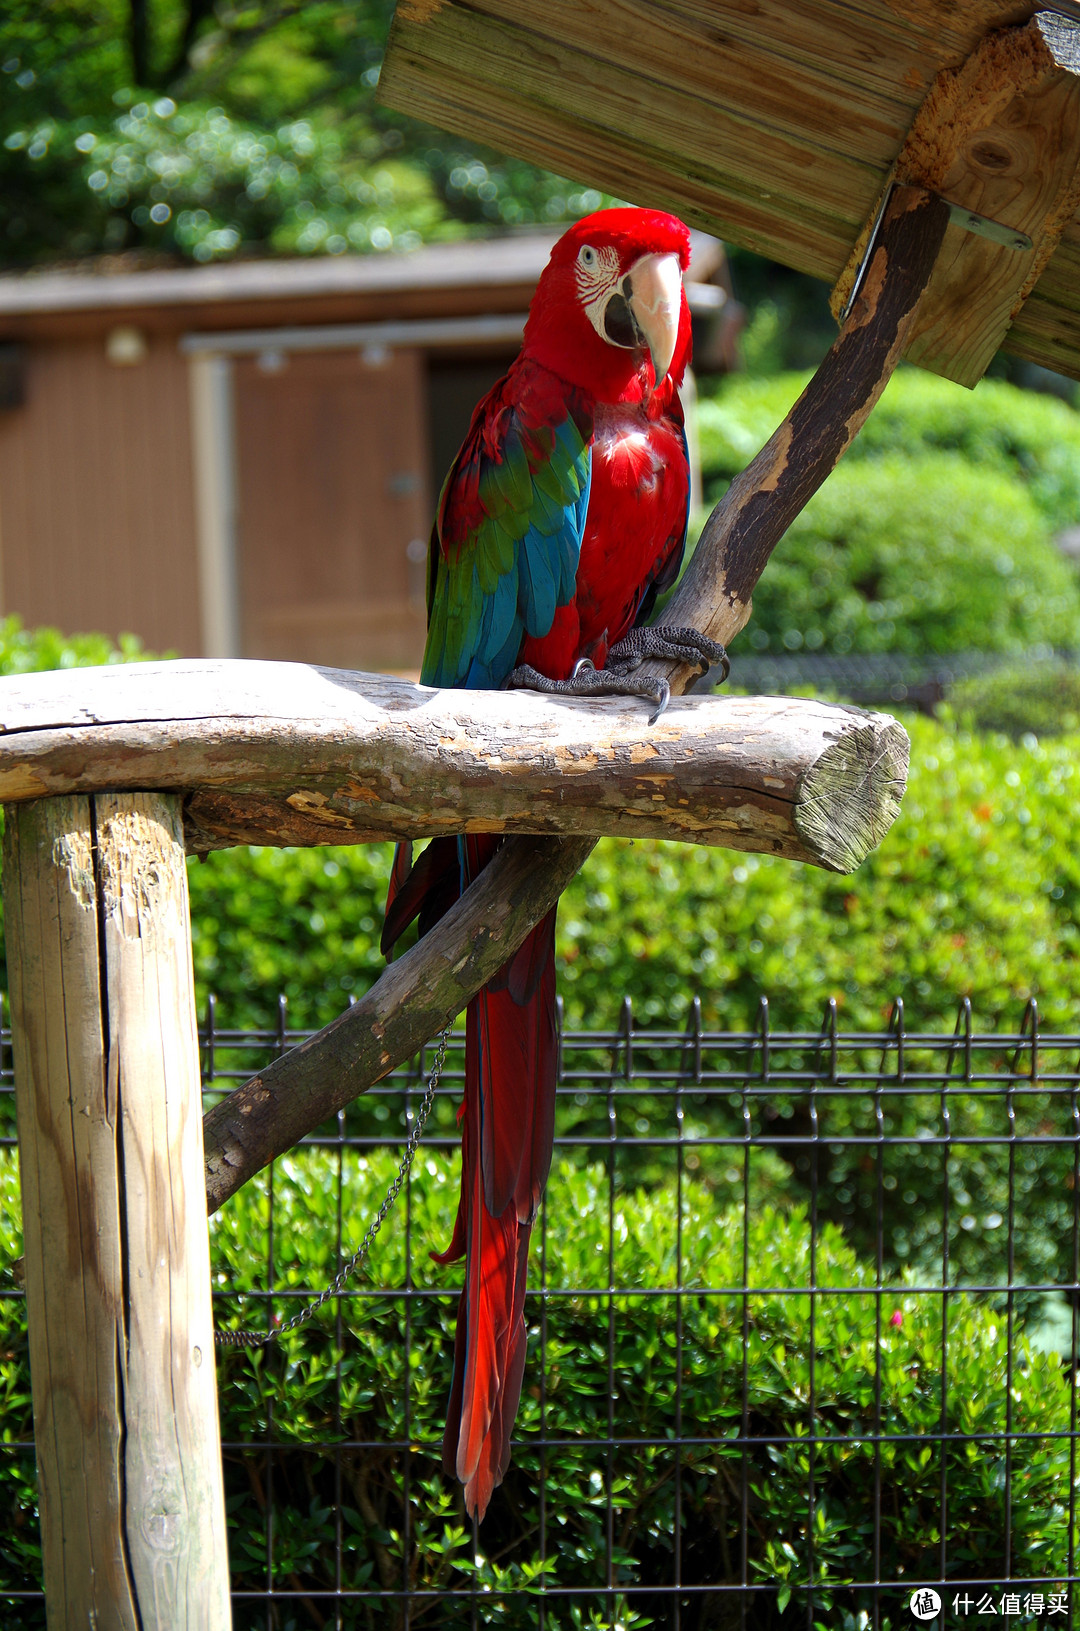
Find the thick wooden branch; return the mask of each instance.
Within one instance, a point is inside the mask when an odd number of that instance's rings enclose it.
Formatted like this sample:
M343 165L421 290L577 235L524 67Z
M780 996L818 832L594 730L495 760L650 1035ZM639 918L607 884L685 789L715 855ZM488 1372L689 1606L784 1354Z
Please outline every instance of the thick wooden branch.
M300 1050L295 1050L210 1112L205 1127L209 1207L216 1208L272 1157L325 1119L329 1095L316 1084L347 1071L349 1100L404 1060L457 1013L541 918L591 851L593 841L509 838L489 868L441 924L438 944L431 934L385 974L363 1000ZM892 196L872 259L848 320L824 363L773 438L729 490L710 518L691 563L662 620L672 625L693 623L727 644L750 616L752 590L781 535L845 451L880 395L903 349L946 231L949 210L940 199L912 188L896 188ZM294 1080L303 1083L304 1112L290 1117L287 1135L281 1122ZM689 669L668 670L673 693L683 693L693 676ZM455 972L436 1003L427 998L448 965ZM423 1008L423 1034L411 1023ZM372 1068L373 1040L380 1045Z
M425 838L464 830L551 835L603 834L664 837L779 854L836 870L852 870L892 823L906 770L907 740L901 728L885 716L785 698L704 698L674 703L654 728L647 724L650 705L631 699L557 700L531 693L438 691L395 678L289 664L217 661L165 663L18 677L0 682L0 798L12 804L50 796L156 787L185 793L187 849L198 852L241 843L306 845Z
M695 626L727 646L751 615L753 590L780 538L845 453L874 407L903 353L922 295L928 285L948 224L948 206L940 199L915 187L898 187L893 191L859 295L837 340L789 414L754 460L734 481L705 524L692 560L659 622ZM693 678L692 669L654 668L668 673L673 691L683 691Z

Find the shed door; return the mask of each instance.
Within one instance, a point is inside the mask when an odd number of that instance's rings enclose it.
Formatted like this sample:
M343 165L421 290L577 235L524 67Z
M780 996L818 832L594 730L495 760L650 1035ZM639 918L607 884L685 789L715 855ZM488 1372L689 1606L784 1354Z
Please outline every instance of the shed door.
M423 360L416 351L272 353L237 361L235 375L238 571L242 651L245 656L303 661L368 670L418 670L425 640L424 561L431 522Z

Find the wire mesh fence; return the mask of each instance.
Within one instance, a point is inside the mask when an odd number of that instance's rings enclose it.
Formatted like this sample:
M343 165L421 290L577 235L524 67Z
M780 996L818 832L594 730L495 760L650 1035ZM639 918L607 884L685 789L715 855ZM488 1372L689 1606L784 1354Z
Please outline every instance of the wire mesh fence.
M754 1032L704 1032L696 1005L685 1028L636 1030L628 1003L614 1031L562 1031L555 1159L532 1247L528 1362L511 1468L479 1530L465 1516L458 1487L440 1469L458 1279L428 1255L448 1245L456 1206L457 1130L464 1047L456 1036L413 1170L362 1271L307 1327L267 1350L218 1357L236 1628L435 1626L898 1627L912 1624L911 1594L925 1587L924 1620L1073 1623L1077 1528L1076 1350L1080 1252L1080 1035L1043 1035L1032 1004L1012 1032L977 1033L965 1008L951 1033L910 1030L900 1003L882 1032L844 1032L834 1007L815 1030L775 1029L764 1003ZM215 1311L222 1326L282 1323L331 1281L380 1207L422 1096L428 1053L369 1092L232 1200L212 1222ZM36 1511L20 1289L8 1267L2 1284L0 1594L7 1623L45 1624L36 1578ZM280 1002L276 1024L258 1032L227 1029L211 1004L201 1042L209 1100L300 1040ZM0 1082L7 1246L14 1252L14 1126L8 1032L3 1032Z

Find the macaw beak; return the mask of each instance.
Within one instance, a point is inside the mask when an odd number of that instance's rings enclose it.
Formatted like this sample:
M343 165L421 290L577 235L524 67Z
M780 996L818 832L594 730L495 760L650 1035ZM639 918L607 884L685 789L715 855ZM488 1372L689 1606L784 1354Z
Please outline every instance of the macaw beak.
M633 265L622 286L630 318L639 343L648 349L653 364L654 378L657 385L666 376L674 355L678 337L682 298L682 273L679 258L675 253L645 255Z

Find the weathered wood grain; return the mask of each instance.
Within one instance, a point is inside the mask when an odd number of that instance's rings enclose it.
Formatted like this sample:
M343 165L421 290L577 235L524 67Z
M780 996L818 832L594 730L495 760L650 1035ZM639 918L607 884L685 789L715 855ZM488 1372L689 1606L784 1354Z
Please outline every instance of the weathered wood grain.
M489 866L438 926L386 972L365 998L314 1038L238 1089L208 1115L205 1129L208 1205L217 1207L267 1162L401 1062L458 1013L551 906L590 852L593 840L545 840L509 837ZM784 529L854 438L898 359L944 234L948 211L941 201L914 189L896 189L862 292L827 361L775 435L717 506L662 621L697 625L726 643L749 616L752 589ZM854 853L874 838L877 818L870 811L892 808L900 790L894 744L879 763L870 740L857 747L851 732L822 756L795 815L802 841L832 848L838 862L857 829ZM832 778L847 781L852 751L859 756L864 805L857 820L846 810L843 833L831 826ZM661 664L677 696L694 676L688 668Z
M703 697L674 703L655 726L648 726L649 704L630 699L556 700L529 693L438 691L398 679L293 664L215 660L36 674L0 680L0 797L10 802L58 794L155 787L184 792L188 849L198 852L243 843L312 844L424 838L459 831L652 836L775 853L829 867L859 851L863 792L854 759L849 783L836 782L831 832L853 829L841 843L805 841L797 816L819 760L839 738L855 733L902 765L907 747L901 728L884 716L795 699Z
M889 179L928 188L955 204L1031 238L1032 247L1022 252L952 224L906 350L906 358L971 387L981 378L1043 272L1065 228L1080 205L1080 23L1042 11L1023 26L991 33L963 64L940 72L918 111ZM830 299L837 317L846 305L876 210L872 211Z
M49 1631L112 1627L119 1631L225 1631L231 1622L216 1395L207 1233L198 1195L201 1158L199 1074L179 799L154 795L42 799L7 813L3 897L9 949L32 1383Z
M834 283L889 174L913 119L938 74L960 68L989 32L1026 22L1037 8L1027 0L958 0L947 7L915 0L756 0L751 7L738 0L557 0L540 7L523 0L399 0L379 91L387 104L642 204L672 209L697 226ZM1057 291L1076 277L1076 260L1063 243L1006 335L1006 348L1080 376L1080 315ZM1077 19L1080 8L1066 0L1059 9ZM919 361L937 367L931 347Z

